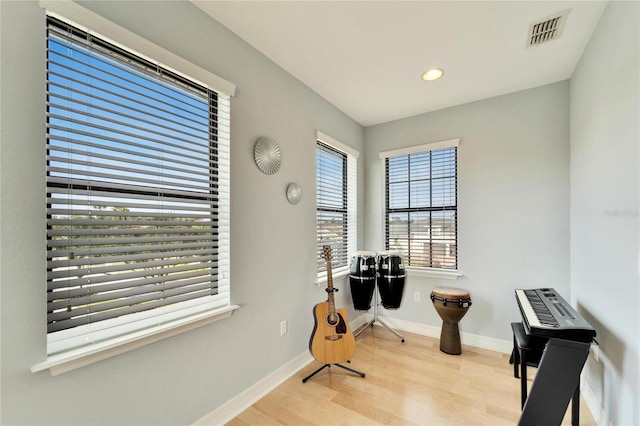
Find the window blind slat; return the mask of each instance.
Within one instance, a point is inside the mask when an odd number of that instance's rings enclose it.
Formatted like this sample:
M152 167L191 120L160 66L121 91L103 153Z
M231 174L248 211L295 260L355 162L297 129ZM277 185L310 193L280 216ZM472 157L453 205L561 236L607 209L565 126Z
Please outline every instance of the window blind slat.
M138 285L131 287L125 287L113 290L89 294L86 290L82 291L78 289L71 290L69 294L73 295L76 306L85 306L94 303L101 303L107 301L121 299L132 296L160 292L158 283L143 285ZM162 283L160 288L163 290L182 287L193 287L197 286L208 289L214 288L218 285L215 281L211 281L209 275L200 274L192 278L181 277L180 281L174 282L166 282ZM58 298L57 292L52 292L48 301L48 312L54 312L68 309L68 301L64 298ZM59 318L64 318L64 316L59 316ZM71 314L66 317L71 317Z
M100 238L107 239L112 236L123 236L144 237L144 239L152 240L157 236L165 236L173 234L178 234L182 235L189 234L211 234L215 228L208 226L205 228L165 228L144 228L140 229L134 228L118 229L120 228L97 229L91 225L86 227L86 229L79 228L75 226L65 227L73 229L55 229L47 231L47 235L51 238L62 236L66 236L70 238L80 237L91 238ZM204 237L210 238L208 235Z
M194 268L198 269L202 265L212 266L211 261L217 260L217 256L213 255L197 256L188 256L182 255L170 257L169 256L149 261L123 262L116 262L110 258L105 258L103 264L91 264L85 267L67 268L63 270L56 270L48 272L47 278L53 281L59 279L74 276L79 277L103 275L104 276L111 275L110 280L130 278L125 274L118 273L123 271L140 270L153 274L164 269L159 268L169 268L166 270L175 271L188 270ZM97 282L90 278L88 282ZM66 282L71 283L71 279Z
M78 316L81 311L88 314L112 309L118 307L133 305L173 295L188 293L205 290L215 295L217 287L216 283L210 279L209 275L202 273L192 278L186 276L172 282L156 283L149 283L135 282L136 286L122 287L109 290L98 288L91 288L92 293L76 291L72 291L74 304L70 305L65 297L56 297L55 291L48 304L48 317L50 321L64 320ZM135 299L127 300L130 296ZM146 300L141 300L142 296Z
M94 274L88 269L90 275L86 277L75 275L75 270L70 269L70 275L63 280L54 280L49 276L49 280L48 290L52 291L54 290L85 286L93 286L101 284L110 284L112 288L122 288L122 286L129 287L131 283L127 283L127 281L139 278L144 282L152 277L160 282L163 280L163 276L177 273L186 272L200 271L204 269L211 269L214 265L205 261L198 264L186 264L172 266L169 261L163 265L152 270L140 270L134 267L129 269L128 272L116 273L98 273ZM103 271L109 268L102 268L96 267L97 270ZM74 302L70 299L70 303Z
M89 210L80 208L74 209L70 207L58 209L52 208L47 209L47 214L56 217L55 221L59 224L62 222L69 223L69 218L71 214L76 214L80 216L87 215ZM171 217L177 219L188 219L201 220L206 213L210 214L213 222L220 223L218 219L218 213L213 209L201 209L190 212L177 212L173 211ZM115 211L90 210L91 218L108 217L115 218L126 217L130 217L129 212ZM146 212L138 211L135 216L140 220L146 220L144 218L158 218L158 212ZM85 219L79 218L80 222Z
M196 118L201 117L205 122L209 119L202 104L197 108L190 104L191 95L183 91L179 93L163 83L163 79L153 78L144 78L138 69L131 68L129 63L125 65L116 65L112 62L98 60L99 56L84 55L76 50L73 57L69 56L69 51L62 44L50 43L51 47L47 50L50 87L66 89L78 88L77 93L107 102L111 99L118 99L122 107L137 111L150 116L159 116L170 111L170 117L183 118L190 122L196 123ZM185 126L179 120L175 120L179 126ZM89 91L84 93L83 87ZM185 106L191 107L186 110ZM161 73L157 75L162 77Z
M74 27L54 18L50 18L50 21L56 20L56 26L49 26L50 40L54 43L59 44L69 51L69 56L76 56L87 52L91 52L96 54L92 59L102 62L105 67L112 65L111 59L133 66L152 77L156 76L162 69L156 64L143 59L135 54L102 41L99 37L93 37ZM192 84L191 81L185 81L185 78L164 70L164 77L167 81L171 81L175 86L188 91L193 95L198 96L204 93L203 88L197 84ZM178 91L170 86L168 90L173 92Z
M53 45L53 49L47 49L48 56L47 64L49 71L49 80L54 91L61 89L75 90L76 93L86 95L85 90L96 90L102 94L96 98L102 100L112 99L111 96L127 94L118 98L134 108L142 110L151 104L158 114L171 111L173 116L186 118L187 123L196 123L198 118L207 121L207 108L193 100L186 92L180 93L175 96L170 95L171 89L162 83L161 79L147 80L142 80L139 73L126 67L112 67L107 72L104 63L100 64L95 58L88 58L84 61L77 58L70 59L65 57L64 46Z
M167 220L142 220L128 219L126 223L129 226L145 226L147 227L154 226L158 227L163 226L170 226L174 227L179 225L183 227L202 226L207 226L212 227L217 225L217 221L213 220L191 221L186 221L174 222ZM119 226L123 226L123 219L102 220L92 217L90 223L88 224L85 219L70 220L66 219L53 219L49 221L49 224L53 226L91 226L95 227L106 226L112 227Z
M75 105L75 111L81 111L78 107L85 106L97 112L100 108L104 111L115 110L119 111L119 116L126 118L135 118L138 123L146 124L153 129L160 129L164 129L167 135L181 138L186 141L190 141L207 133L207 129L195 129L191 126L186 126L184 121L178 121L169 118L165 115L155 114L145 111L142 107L150 109L153 105L145 104L136 107L119 102L104 96L103 97L97 96L94 92L99 88L88 86L86 91L82 91L77 88L58 85L49 81L49 91L47 91L50 107L57 107L56 110L74 109ZM90 103L84 102L81 100L90 97L99 103ZM178 132L174 131L176 128L183 131ZM115 96L117 94L107 93ZM85 111L83 115L88 115ZM100 117L97 113L95 117ZM159 130L154 131L159 134ZM207 123L198 123L201 125Z
M89 246L93 247L102 245L107 246L119 245L123 247L128 244L139 244L141 239L134 237L131 238L111 238L107 241L103 238L77 238L70 241L61 241L57 240L49 244L49 248L65 247ZM211 241L211 238L206 235L183 236L162 237L158 236L148 240L148 241L156 243L163 242L168 243L175 242L182 243L186 241ZM58 255L53 250L54 256ZM77 255L73 251L72 256ZM91 255L92 251L88 254Z
M190 250L188 249L171 252L167 251L165 246L159 254L157 251L150 250L146 245L145 249L149 250L140 254L126 254L118 255L123 252L117 252L107 258L113 263L129 261L143 261L161 258L172 258L180 256L216 255L217 251L207 245L197 250ZM68 268L85 265L86 261L81 257L76 259L66 259L63 261L48 261L47 265L49 269L52 269L60 267L66 267ZM170 247L176 249L175 244Z
M50 133L50 146L52 151L60 152L67 155L72 151L71 146L84 147L103 150L110 152L138 157L148 160L153 159L166 161L170 159L182 165L208 168L208 164L202 164L202 154L209 153L211 148L192 145L190 149L178 148L171 145L167 139L146 139L151 143L139 144L126 139L100 137L90 132L82 133L76 130L72 136L87 136L87 139L75 138L68 134L62 134L58 137L54 132L60 130L64 131L64 127L48 124L48 129ZM131 136L141 137L133 134Z
M131 146L141 149L140 153L147 152L152 152L157 148L166 150L164 152L171 153L176 151L183 152L187 155L195 153L203 153L210 152L212 147L196 143L192 140L184 138L174 135L169 139L165 133L159 138L152 135L136 134L135 139L119 137L116 136L126 135L126 132L117 132L101 133L89 131L78 126L74 130L73 134L68 133L65 126L59 126L54 123L48 122L47 129L50 141L71 142L75 140L81 140L107 142L114 142L126 146ZM214 137L215 133L209 132L207 136ZM152 143L157 145L150 145L146 142ZM73 122L73 120L65 120L68 122ZM196 155L191 158L199 158ZM80 137L85 137L85 139L80 139Z
M74 192L70 192L67 200L58 196L49 198L52 202L52 209L60 209L58 206L64 205L65 203L69 206L66 210L61 209L61 212L69 212L80 215L96 215L105 207L115 208L122 207L128 207L142 209L152 209L161 218L163 212L170 212L174 210L179 210L182 212L191 212L203 214L205 215L216 208L211 206L216 200L207 198L203 199L201 194L195 193L188 203L181 204L179 199L168 198L166 203L162 205L154 204L148 201L151 197L146 190L140 190L139 201L146 201L144 202L133 202L131 196L126 197L120 194L115 194L112 199L105 198L103 191L87 200L86 197L91 197L82 193ZM155 191L158 197L164 195L165 189ZM137 214L130 214L124 216L132 217L136 216ZM123 188L115 187L113 191L118 191ZM84 209L79 208L74 209L75 206L83 206Z
M50 177L50 186L56 188L59 192L48 196L47 201L51 206L60 204L79 205L92 206L91 214L100 215L106 214L102 208L107 205L113 207L122 202L131 203L132 207L142 208L156 205L156 211L187 210L194 211L201 210L205 213L218 200L213 192L203 193L192 191L184 191L167 188L149 188L145 186L135 185L135 181L131 182L93 182L87 179L75 179L56 177ZM164 197L162 204L153 201L160 195ZM89 196L95 201L100 203L92 204L86 203ZM185 199L190 200L185 207ZM112 206L108 203L113 200ZM114 211L114 215L118 214Z
M75 298L81 297L90 294L106 293L126 289L150 285L165 285L169 282L186 282L185 280L198 277L206 277L206 281L216 283L219 281L211 278L210 272L217 272L217 268L208 268L206 274L203 270L185 271L179 274L175 274L163 280L159 280L157 276L144 276L132 279L126 281L102 282L64 287L53 287L48 297L48 301L60 300L64 298L68 302L72 300L71 306L75 306ZM214 283L213 287L217 287Z
M89 318L94 315L105 312L112 312L116 310L146 303L157 301L160 291L165 298L168 298L187 294L204 293L212 294L211 286L206 283L205 284L186 286L182 285L174 289L163 288L161 291L156 288L154 292L151 288L148 293L138 294L134 292L128 292L104 298L92 298L90 297L77 299L84 303L83 307L70 311L63 309L54 303L48 305L50 310L56 312L48 315L48 321L59 323L63 323L68 320L75 319L79 317Z
M51 146L50 153L47 159L51 162L56 162L59 164L69 164L73 166L77 166L81 171L83 166L104 167L102 168L130 171L134 171L140 174L158 175L160 172L159 167L172 171L181 172L181 175L176 176L188 180L184 175L203 176L209 176L212 174L209 168L202 170L203 164L182 162L175 163L171 160L171 156L167 157L148 155L143 156L138 152L133 152L125 150L112 148L107 150L100 146L96 145L90 145L88 150L81 149L83 144L77 143L73 149ZM130 166L128 168L116 167L111 165L124 163ZM89 157L95 158L96 162L89 162L85 159ZM123 162L122 156L129 156L128 161ZM132 164L143 167L131 168ZM177 165L183 165L188 167L177 167ZM59 155L51 155L56 152Z
M177 297L170 297L163 300L156 300L145 303L137 304L133 306L129 305L125 308L103 311L80 317L73 318L68 320L56 321L51 321L50 332L54 332L81 325L118 318L128 315L159 308L170 304L174 304L202 297L211 296L211 291L191 293Z
M107 182L112 182L123 181L125 177L127 180L137 183L139 188L143 183L146 188L154 188L158 194L160 190L183 189L175 194L185 194L190 190L195 193L209 192L211 188L201 183L206 181L197 179L185 180L181 177L172 181L172 177L168 172L166 178L162 176L152 179L140 176L140 173L132 172L128 166L122 167L112 166L105 170L112 172L110 173L102 172L103 168L98 164L91 165L88 161L86 165L90 167L90 171L72 170L73 175L65 178L61 176L64 169L59 167L49 167L48 170L52 177L52 182L55 180L65 186L69 186L77 183L81 185L88 180L98 178L103 179L104 186L114 189L116 185L111 185ZM195 185L187 184L184 182L191 182L198 183L199 180L201 185ZM210 178L215 178L216 174L212 174ZM60 177L64 179L55 179ZM122 172L119 174L115 172Z

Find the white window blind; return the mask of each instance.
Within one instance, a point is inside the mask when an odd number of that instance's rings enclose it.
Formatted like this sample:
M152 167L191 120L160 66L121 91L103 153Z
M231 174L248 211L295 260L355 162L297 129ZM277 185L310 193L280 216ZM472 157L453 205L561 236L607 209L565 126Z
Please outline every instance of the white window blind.
M332 249L332 267L334 273L348 268L349 255L356 250L357 238L357 161L358 153L327 136L319 133L317 147L317 257L319 276L326 274L326 262L322 255L322 246L329 244Z
M49 355L132 333L164 323L229 305L229 98L225 96L62 21L49 17L47 39L47 317Z
M413 266L457 270L457 140L432 145L433 151L428 144L421 147L425 150L410 149L380 154L385 162L385 241L387 250L402 251L407 266Z

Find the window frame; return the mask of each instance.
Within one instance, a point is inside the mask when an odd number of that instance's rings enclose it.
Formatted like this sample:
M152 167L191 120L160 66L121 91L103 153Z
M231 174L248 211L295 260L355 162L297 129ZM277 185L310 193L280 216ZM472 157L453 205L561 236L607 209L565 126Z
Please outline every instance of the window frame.
M48 354L45 360L30 367L32 372L47 370L53 375L61 374L172 336L229 317L239 306L230 304L230 295L229 196L230 166L229 161L230 135L229 102L235 91L235 86L206 70L199 67L94 13L77 4L70 2L41 2L40 6L46 10L47 19L52 17L84 32L96 35L101 39L142 59L156 64L180 77L211 90L217 93L219 99L224 100L220 105L225 111L219 116L223 120L219 125L219 134L220 160L218 168L220 188L219 207L219 219L223 224L218 233L220 242L218 275L225 291L214 304L205 304L198 308L185 310L179 315L169 313L160 320L154 319L144 328L135 330L88 346L71 348L55 354ZM85 25L77 24L84 21Z
M349 259L352 252L356 251L357 243L357 208L358 164L359 152L343 143L322 132L316 131L316 154L319 148L319 143L344 156L346 168L343 172L346 179L345 192L343 196L345 200L346 224L345 223L346 233L345 239L346 243L344 246L346 264L339 267L333 267L332 272L335 279L345 277L349 272ZM327 277L326 270L322 270L318 267L317 282L318 286L323 285L327 282ZM317 259L322 259L321 247L322 241L317 233L316 237L317 255ZM316 188L316 217L320 209L317 202L318 198L318 188ZM318 171L316 169L316 180Z
M464 275L460 271L458 243L459 236L457 227L458 207L457 192L458 172L457 168L458 158L458 149L460 142L460 138L455 138L436 142L379 152L379 158L381 161L381 167L383 171L383 183L382 188L383 192L381 209L383 214L382 229L382 244L387 250L389 247L389 241L388 220L389 214L388 205L389 185L387 173L387 160L390 158L398 157L450 148L456 148L456 171L455 175L456 189L456 204L455 208L456 214L456 265L455 269L449 268L443 268L428 266L408 266L409 262L405 261L406 269L409 275L411 275L434 278L456 279Z

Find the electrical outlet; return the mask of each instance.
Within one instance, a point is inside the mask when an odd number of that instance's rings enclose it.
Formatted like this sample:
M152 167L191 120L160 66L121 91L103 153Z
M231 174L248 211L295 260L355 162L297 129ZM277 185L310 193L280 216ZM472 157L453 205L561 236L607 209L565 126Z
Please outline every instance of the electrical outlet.
M421 295L419 291L415 291L414 294L414 301L416 302L420 302L421 300Z
M280 322L280 335L282 336L286 334L287 334L288 328L287 321L285 320Z

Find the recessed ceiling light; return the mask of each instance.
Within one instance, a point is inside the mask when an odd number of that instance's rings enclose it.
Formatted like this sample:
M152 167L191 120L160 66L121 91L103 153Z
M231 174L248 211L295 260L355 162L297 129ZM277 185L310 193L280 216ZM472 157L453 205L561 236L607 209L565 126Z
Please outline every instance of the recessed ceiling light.
M433 68L428 70L422 75L422 79L426 81L431 81L439 79L444 73L443 69L437 68Z

